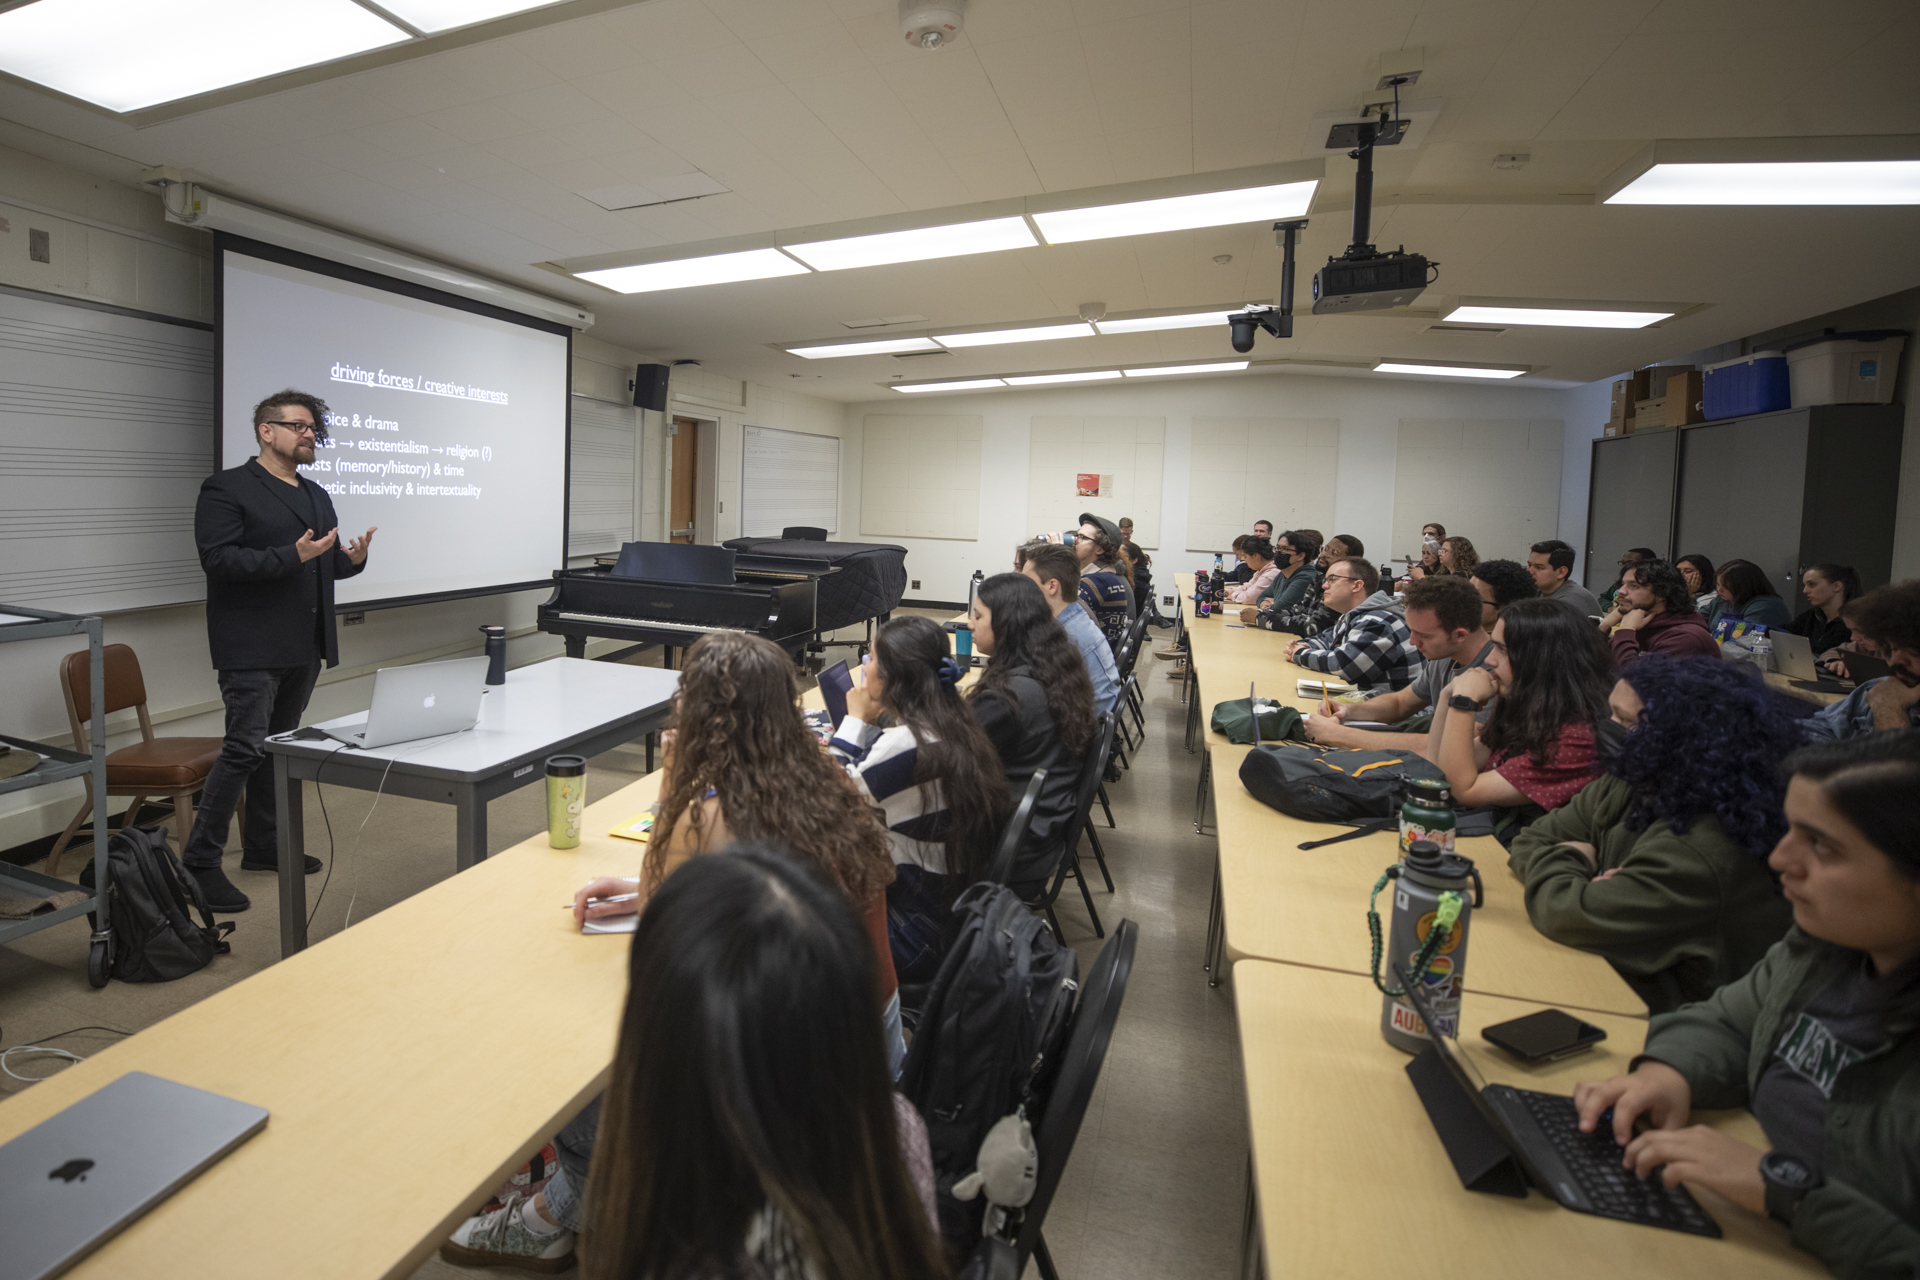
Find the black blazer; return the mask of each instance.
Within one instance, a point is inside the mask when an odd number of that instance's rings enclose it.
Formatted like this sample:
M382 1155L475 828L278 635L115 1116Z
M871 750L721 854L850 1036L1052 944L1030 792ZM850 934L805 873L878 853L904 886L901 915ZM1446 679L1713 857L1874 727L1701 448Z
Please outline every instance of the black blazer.
M200 560L208 579L206 611L212 665L219 670L287 668L308 665L319 651L328 667L338 666L333 583L361 572L338 542L332 550L303 563L294 545L311 524L316 538L337 525L337 517L327 491L302 476L297 491L251 459L240 466L215 473L203 482L196 505L195 534ZM310 500L315 514L310 518L303 509L302 494Z

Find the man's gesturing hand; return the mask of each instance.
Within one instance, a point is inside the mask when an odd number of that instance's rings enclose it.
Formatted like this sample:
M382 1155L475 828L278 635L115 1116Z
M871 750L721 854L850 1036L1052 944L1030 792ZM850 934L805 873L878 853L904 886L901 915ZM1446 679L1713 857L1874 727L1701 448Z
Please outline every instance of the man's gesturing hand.
M300 560L304 563L331 549L337 543L337 528L327 532L323 537L315 540L312 529L306 530L301 538L296 541L296 550Z
M368 529L364 535L351 541L346 549L349 559L356 565L363 564L366 558L371 538L377 530L377 526Z

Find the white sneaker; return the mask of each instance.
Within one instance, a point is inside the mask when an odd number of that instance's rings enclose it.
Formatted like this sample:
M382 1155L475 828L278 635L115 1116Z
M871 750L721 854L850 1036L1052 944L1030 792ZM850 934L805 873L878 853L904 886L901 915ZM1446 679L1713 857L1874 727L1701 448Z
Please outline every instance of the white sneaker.
M468 1267L511 1267L533 1272L550 1274L570 1270L575 1264L575 1233L559 1227L551 1234L540 1234L528 1227L522 1214L530 1208L530 1200L522 1194L510 1195L500 1209L470 1218L461 1225L439 1249L443 1260Z

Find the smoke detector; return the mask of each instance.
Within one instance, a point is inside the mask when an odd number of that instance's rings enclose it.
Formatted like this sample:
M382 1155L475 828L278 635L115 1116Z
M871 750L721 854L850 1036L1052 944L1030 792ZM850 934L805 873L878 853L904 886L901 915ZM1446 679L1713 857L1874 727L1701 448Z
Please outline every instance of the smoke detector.
M900 25L904 39L912 46L930 50L942 48L957 36L964 22L967 0L899 0Z

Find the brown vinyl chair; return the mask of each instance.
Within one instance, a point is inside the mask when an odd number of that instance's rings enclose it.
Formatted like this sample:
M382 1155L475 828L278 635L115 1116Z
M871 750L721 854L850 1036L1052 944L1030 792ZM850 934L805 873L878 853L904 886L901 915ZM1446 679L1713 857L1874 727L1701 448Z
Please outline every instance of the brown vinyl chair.
M106 760L107 795L134 797L121 819L121 826L135 825L150 796L170 798L173 806L173 822L180 849L184 849L193 822L193 804L222 748L222 738L155 736L149 715L143 677L136 653L126 644L109 644L103 648L104 710L107 715L131 707L136 710L142 741L108 753ZM86 725L91 705L89 652L83 649L65 656L60 663L61 684L76 752L90 752ZM92 780L87 777L87 798L52 848L48 860L48 874L57 874L59 859L92 814Z

